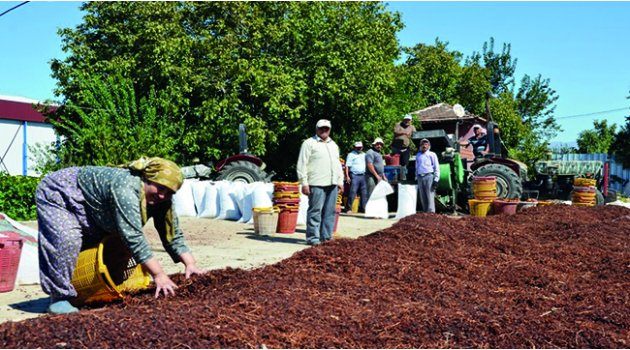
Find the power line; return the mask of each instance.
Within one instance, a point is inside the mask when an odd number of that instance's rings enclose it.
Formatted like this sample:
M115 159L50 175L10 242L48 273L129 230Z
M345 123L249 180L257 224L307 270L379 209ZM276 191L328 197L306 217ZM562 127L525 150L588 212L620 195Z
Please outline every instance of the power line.
M625 108L621 108L603 111L587 113L585 114L574 115L561 117L556 118L557 120L562 119L566 119L573 118L582 117L600 114L614 112L626 110L630 110L630 107L623 107Z
M1 17L6 14L13 10L14 10L30 2L31 1L25 1L21 3L1 13L0 12L0 17Z

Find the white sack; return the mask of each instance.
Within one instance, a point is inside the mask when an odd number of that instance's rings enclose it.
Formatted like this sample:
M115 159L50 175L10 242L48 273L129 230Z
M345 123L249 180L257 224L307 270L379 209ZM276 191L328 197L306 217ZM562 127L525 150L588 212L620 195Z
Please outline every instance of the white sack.
M388 217L388 205L386 195L393 193L393 189L390 184L385 181L380 181L375 187L366 205L365 212L365 217L369 217L387 219Z
M173 201L175 206L175 210L178 216L196 216L195 202L193 197L192 188L192 184L198 182L198 179L185 179L183 183L181 188L173 196Z
M253 206L253 194L254 188L263 183L259 182L253 182L255 183L246 184L243 189L242 194L242 198L239 204L239 208L242 215L238 222L248 223L248 222L253 220L253 212L252 214Z
M199 181L191 184L191 189L196 209L197 215L198 216L201 207L203 202L203 198L205 194L205 187L211 183L211 181Z
M252 202L253 208L268 208L273 206L272 200L274 188L273 187L273 183L262 183L254 187L252 194Z
M238 205L234 199L236 195L234 192L237 190L233 185L233 183L227 182L220 182L221 184L218 190L220 203L220 209L218 218L221 219L232 220L236 220L240 219L241 215Z
M398 208L395 219L399 219L416 213L417 199L417 185L412 185L398 184Z
M299 209L298 214L297 225L306 225L307 221L307 213L309 205L309 200L308 196L304 195L305 194L300 193L300 198Z
M205 186L204 191L203 199L201 203L197 208L197 217L204 218L216 218L219 214L219 209L220 203L218 193L218 186L214 183L210 182Z

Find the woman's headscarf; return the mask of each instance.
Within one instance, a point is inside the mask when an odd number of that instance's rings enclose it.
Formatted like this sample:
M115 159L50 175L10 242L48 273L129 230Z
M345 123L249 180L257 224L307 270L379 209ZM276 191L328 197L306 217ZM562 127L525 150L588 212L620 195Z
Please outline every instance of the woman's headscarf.
M179 167L173 162L162 158L156 157L147 158L143 157L126 165L130 170L140 172L144 179L157 183L166 187L175 192L182 186L183 180L183 176Z

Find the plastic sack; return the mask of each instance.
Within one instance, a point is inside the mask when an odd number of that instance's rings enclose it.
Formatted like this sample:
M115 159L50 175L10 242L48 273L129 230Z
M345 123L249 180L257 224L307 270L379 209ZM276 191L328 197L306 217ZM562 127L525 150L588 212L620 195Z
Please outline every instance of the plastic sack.
M196 216L195 202L193 197L192 188L192 184L199 181L196 179L185 179L180 189L173 196L173 201L175 208L175 210L178 216Z
M412 185L398 184L398 208L395 219L399 219L416 213L417 201L417 185Z
M272 198L273 196L274 187L273 183L260 183L254 187L252 194L252 202L253 208L268 208L273 206Z
M233 183L220 181L218 191L219 199L220 203L219 207L220 207L218 218L221 219L232 220L236 220L240 219L241 215L237 202L233 199L237 196L233 193L238 190L233 185Z
M300 194L300 200L298 214L297 225L306 225L307 221L307 213L309 205L309 197L301 193Z
M386 196L394 192L390 184L385 181L380 181L375 187L366 205L365 210L365 217L369 217L376 218L386 219L389 217L388 210L388 204Z
M253 220L253 192L255 188L262 184L261 182L253 182L255 183L248 184L244 187L241 201L239 203L239 208L242 215L238 222L248 223L248 222Z
M218 187L214 182L209 182L204 189L204 194L201 203L197 208L197 217L202 218L215 218L219 215L219 211L220 203L218 193Z
M375 187L371 195L370 196L369 200L373 199L377 199L384 198L388 195L393 193L394 191L392 187L388 182L384 181L380 181Z
M210 184L210 181L199 181L191 184L191 189L196 209L198 215L199 212L203 202L203 198L205 194L205 187Z

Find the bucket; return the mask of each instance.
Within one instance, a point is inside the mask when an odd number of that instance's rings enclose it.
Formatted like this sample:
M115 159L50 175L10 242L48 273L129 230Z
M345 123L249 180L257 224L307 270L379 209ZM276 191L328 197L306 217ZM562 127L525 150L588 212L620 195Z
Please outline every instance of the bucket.
M150 275L132 258L130 253L119 237L111 235L106 237L95 247L89 248L80 252L71 282L77 292L77 297L73 299L73 304L78 305L96 302L109 302L122 299L123 293L144 289L151 283Z
M352 212L357 213L359 212L360 200L360 196L356 196L352 204Z
M470 215L472 216L481 217L485 217L490 213L492 205L492 200L484 200L470 199L469 201Z
M253 211L254 233L258 235L270 235L276 233L276 231L278 220L278 210L274 209L262 209L254 208Z
M512 215L516 213L517 207L519 203L519 201L514 201L498 199L493 200L493 213L496 214L503 214Z
M496 181L496 177L492 176L483 177L479 176L474 176L472 182L472 189L474 198L480 200L494 200L497 196Z
M572 194L572 202L576 205L581 204L585 206L595 206L596 202L596 189L593 187L574 187Z
M517 208L517 212L519 212L528 208L536 207L538 204L538 202L536 201L522 201L518 203Z
M9 231L0 232L0 292L8 292L14 289L18 269L23 245L23 239L16 233Z
M537 206L540 207L545 206L549 206L553 205L553 202L551 201L540 200L537 202Z
M595 179L581 178L575 178L574 181L573 185L577 187L595 187L596 185L596 181Z
M277 223L277 232L280 233L290 234L295 232L297 224L298 215L299 209L286 209L279 212Z

